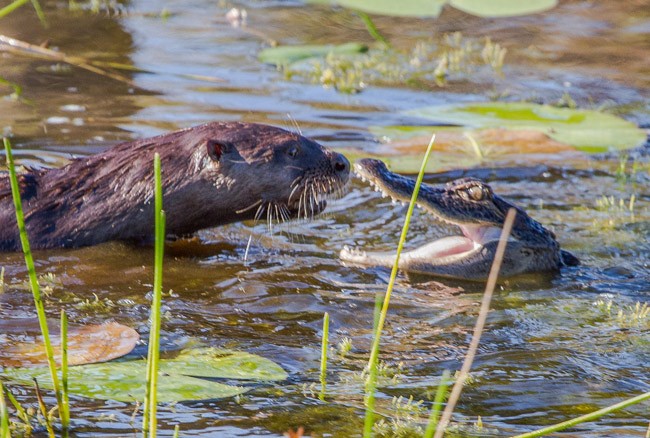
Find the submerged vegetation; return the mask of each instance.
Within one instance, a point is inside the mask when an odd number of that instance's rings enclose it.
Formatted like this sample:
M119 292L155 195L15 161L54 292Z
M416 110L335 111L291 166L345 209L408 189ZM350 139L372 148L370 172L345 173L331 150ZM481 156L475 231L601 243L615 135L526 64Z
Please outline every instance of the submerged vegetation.
M410 86L418 88L432 85L443 86L451 81L461 80L485 67L497 74L501 74L507 50L487 37L482 40L464 37L460 31L444 35L439 41L420 41L410 50L399 50L385 45L365 51L357 48L349 50L347 45L329 49L325 45L318 54L314 52L313 46L295 46L269 48L261 52L260 60L276 64L287 79L299 78L347 93L360 92L369 85L386 86ZM296 52L304 54L300 59L296 59Z

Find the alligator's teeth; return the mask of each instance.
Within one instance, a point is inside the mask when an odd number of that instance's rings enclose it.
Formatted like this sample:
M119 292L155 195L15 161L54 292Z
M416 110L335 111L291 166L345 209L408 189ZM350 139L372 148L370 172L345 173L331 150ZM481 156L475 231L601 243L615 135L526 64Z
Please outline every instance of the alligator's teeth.
M349 252L350 252L350 247L348 245L344 245L343 248L344 251Z
M403 206L407 206L408 204L407 203L402 201L401 204Z
M391 203L394 205L398 203L397 202L395 199L391 199Z

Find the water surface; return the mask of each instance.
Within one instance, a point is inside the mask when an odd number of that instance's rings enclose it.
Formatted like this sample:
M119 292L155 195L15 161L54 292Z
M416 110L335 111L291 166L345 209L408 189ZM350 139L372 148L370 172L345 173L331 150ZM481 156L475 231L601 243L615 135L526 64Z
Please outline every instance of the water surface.
M417 41L456 31L477 39L487 35L509 49L502 76L483 70L441 88L431 84L417 89L370 86L360 94L348 95L301 81L289 81L274 68L257 62L257 54L271 39L285 44L359 41L373 43L360 22L349 10L291 2L251 1L231 5L197 0L178 2L133 1L115 13L70 12L52 3L46 10L51 26L44 30L27 7L0 22L0 32L35 44L45 41L68 54L132 65L149 73L128 73L131 85L52 61L2 54L0 76L22 85L24 101L0 100L0 126L13 134L18 162L36 167L60 167L72 157L96 153L116 143L213 120L239 120L269 123L303 132L329 146L371 151L379 147L367 126L418 122L397 112L428 105L503 98L555 103L567 92L581 107L605 108L643 126L650 126L649 87L650 11L643 2L566 2L546 13L509 19L481 19L448 8L438 20L375 17L377 26L398 47L412 47ZM361 429L363 406L359 374L368 358L375 294L385 290L388 270L343 266L337 254L344 243L386 251L395 248L406 210L383 199L357 179L352 181L349 192L316 221L268 228L263 224L238 224L199 233L203 244L189 250L171 246L165 259L165 288L174 292L164 300L163 345L166 352L197 344L246 350L276 360L291 376L285 383L256 387L243 398L177 404L161 408L161 430L180 423L182 436L276 436L301 425L314 436L356 436ZM441 183L460 176L477 176L490 182L496 192L518 203L533 217L555 231L563 247L577 254L584 264L555 276L538 275L501 282L472 374L456 412L455 422L467 432L480 416L484 427L475 435L506 436L567 419L650 390L650 319L631 320L629 306L648 302L650 294L650 184L647 146L628 152L548 161L524 157L426 176L426 182ZM429 400L443 369L458 370L477 314L483 284L399 275L380 355L391 368L401 366L401 377L379 388L380 411L390 418L392 396ZM146 338L152 277L152 249L110 242L88 249L36 252L38 273L53 273L59 281L47 299L48 313L55 317L63 306L74 325L112 320L134 327ZM73 397L73 422L76 436L125 436L140 427L131 420L134 405ZM7 284L0 300L2 324L32 315L29 292L19 287L27 278L21 254L1 254ZM638 406L561 434L565 436L644 436L648 409ZM331 353L326 401L317 399L322 314L330 312L332 344L351 338L353 349L346 357ZM420 244L455 230L417 213L409 235L409 245ZM231 6L247 8L246 28L233 28L223 17ZM35 404L32 389L14 389L25 404ZM164 6L173 14L165 20L158 16ZM244 261L249 237L253 243Z

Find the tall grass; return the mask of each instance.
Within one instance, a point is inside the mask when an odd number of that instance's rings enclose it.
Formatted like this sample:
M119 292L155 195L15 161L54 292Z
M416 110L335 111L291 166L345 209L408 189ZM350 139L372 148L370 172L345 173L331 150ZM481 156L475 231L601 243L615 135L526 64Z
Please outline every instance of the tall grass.
M451 418L452 413L459 398L475 357L488 314L492 297L502 262L508 238L512 229L516 214L515 210L511 208L507 213L501 233L495 255L488 278L479 313L470 344L460 371L451 392L450 396L433 438L442 438L445 430Z
M448 386L450 382L450 372L446 369L443 373L434 398L427 427L424 433L424 438L432 438L438 426L439 419L441 408L445 400Z
M48 24L42 9L38 0L15 0L4 7L0 9L0 18L3 18L22 6L31 1L35 11L43 27L48 27Z
M154 190L155 240L154 263L154 282L150 321L150 329L146 375L147 385L145 395L143 419L143 435L155 438L157 433L157 389L159 362L159 356L161 321L162 282L165 235L165 214L162 207L161 163L159 153L154 155L154 176L155 186Z
M325 312L323 318L323 329L321 347L320 379L321 387L320 398L324 400L326 387L327 365L327 355L329 339L329 313Z
M425 171L428 160L435 140L435 133L431 138L423 159L422 163L408 209L398 245L396 257L391 273L390 279L381 306L378 317L376 320L373 339L368 366L369 370L366 386L366 407L363 436L367 438L371 437L374 423L375 396L376 384L378 372L378 360L381 335L386 320L390 299L395 282L398 270L400 256L403 249L411 219Z
M64 405L52 346L43 303L32 254L25 226L24 217L20 195L20 189L15 169L11 145L8 138L3 138L10 179L13 201L15 209L17 224L19 229L20 239L28 272L30 286L32 293L45 348L48 365L59 410L59 415L63 428L64 435L67 435L67 428L68 424L66 419L69 418L69 411L67 411L67 404Z
M10 438L9 419L7 406L5 398L5 393L4 386L2 382L0 382L0 438Z
M513 438L535 438L545 436L552 433L557 432L582 423L595 420L605 415L630 406L650 399L650 392L646 392L646 393L627 399L615 404L593 412L553 425L535 431L514 436ZM646 432L646 437L649 435Z
M67 315L64 309L61 310L60 333L61 368L62 396L62 403L60 406L62 413L62 424L64 431L68 430L70 419L69 404L68 381L68 320Z

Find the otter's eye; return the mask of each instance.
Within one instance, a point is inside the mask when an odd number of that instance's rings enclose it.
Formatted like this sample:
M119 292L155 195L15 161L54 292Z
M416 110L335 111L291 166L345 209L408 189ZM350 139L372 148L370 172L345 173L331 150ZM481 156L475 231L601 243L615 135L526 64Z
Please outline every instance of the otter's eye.
M484 192L481 186L472 186L467 189L467 191L468 197L472 200L477 201L481 201L484 197Z
M298 154L300 150L299 147L294 145L295 146L291 146L288 150L287 153L291 158L295 158Z

